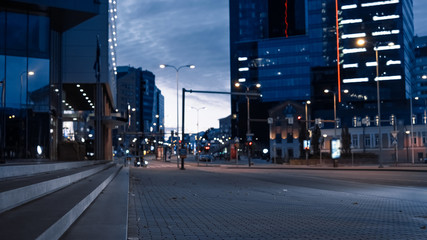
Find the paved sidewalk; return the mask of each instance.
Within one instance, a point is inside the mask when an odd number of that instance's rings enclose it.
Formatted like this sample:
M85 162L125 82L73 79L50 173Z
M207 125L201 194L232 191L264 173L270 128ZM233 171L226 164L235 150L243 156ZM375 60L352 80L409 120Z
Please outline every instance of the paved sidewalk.
M129 167L123 167L117 175L94 202L71 227L61 238L64 240L68 239L72 240L77 239L95 239L110 240L127 239L127 220L129 179Z
M427 164L421 163L412 164L410 163L400 163L396 165L393 163L385 163L381 169L378 164L371 164L361 165L357 164L351 165L344 165L342 164L337 167L332 167L334 166L324 164L322 165L299 165L279 164L275 164L270 161L268 161L261 159L253 159L250 161L254 164L250 167L249 166L247 158L243 157L236 164L236 160L215 160L211 162L197 161L194 156L188 154L188 158L186 158L184 166L214 167L237 168L248 168L261 169L265 168L282 169L298 169L321 170L355 170L378 171L416 171L427 172ZM151 155L144 157L151 162L156 162L161 163L164 165L177 166L176 156L173 156L169 162L165 162L160 160L155 160L154 156Z
M319 179L295 174L291 171L277 171L273 169L261 169L214 167L198 167L192 164L186 165L186 170L178 170L176 164L151 160L148 168L131 168L130 181L129 220L128 239L281 239L427 239L427 201L420 195L415 195L426 188L412 188L405 190L400 187L392 187L333 180L322 180L317 187ZM304 186L305 181L313 186ZM406 198L400 198L402 193Z

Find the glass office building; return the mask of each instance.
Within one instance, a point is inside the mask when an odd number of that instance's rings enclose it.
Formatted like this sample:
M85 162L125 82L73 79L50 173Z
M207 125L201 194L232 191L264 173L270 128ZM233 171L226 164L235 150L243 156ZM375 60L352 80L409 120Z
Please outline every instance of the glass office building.
M339 23L340 29L341 71L342 89L349 89L348 93L342 95L344 107L351 110L358 109L367 110L362 112L373 120L377 114L377 80L378 82L381 103L382 119L389 119L390 115L394 114L400 119L409 122L409 107L407 101L415 92L412 88L414 59L412 0L385 0L381 1L365 0L341 0L339 6L340 16Z
M263 97L258 99L250 99L250 119L268 119L267 109L289 100L303 103L308 100L312 101L312 118L333 119L333 99L331 94L325 96L323 89L328 88L337 94L338 116L344 124L350 126L355 115L375 117L377 110L376 79L380 81L380 90L383 118L388 118L392 113L400 119L407 118L409 109L407 101L411 94L412 69L414 58L412 49L413 37L413 17L411 0L309 0L302 1L294 0L274 0L270 1L249 0L230 1L230 40L231 90L236 91L246 91L233 85L238 82L249 87L249 91L259 91ZM245 97L232 96L232 135L245 139L247 112ZM259 136L268 131L268 124L254 122L253 130L259 129ZM379 72L377 79L374 46L378 47L379 58L378 62ZM366 42L364 46L359 46L355 43L362 37ZM252 86L257 83L261 84L260 90ZM342 92L348 90L347 95Z
M289 100L305 101L311 99L312 91L311 76L313 67L324 66L336 66L335 21L335 2L331 0L308 0L304 1L294 0L267 1L255 0L241 0L239 1L230 1L230 34L231 90L236 91L245 91L233 86L237 82L248 87L250 91L255 91L253 86L257 83L261 84L260 92L263 98L251 100L250 114L252 118L266 119L268 115L268 109L281 102ZM247 113L245 105L246 101L244 97L232 96L232 135L243 139L246 131L246 119ZM254 124L255 135L267 139L268 129L265 124Z
M59 145L65 141L80 141L88 135L86 129L81 130L82 122L94 126L90 119L95 110L93 104L101 98L102 116L108 116L115 103L115 80L114 71L115 59L108 56L114 55L115 43L112 38L108 43L109 28L114 25L115 1L88 1L82 0L64 1L9 0L0 2L0 63L1 117L0 122L1 162L22 159L45 159L60 160ZM96 60L97 36L102 46L99 52L102 91L103 97L97 95L94 90L96 80L93 65ZM105 140L101 145L105 146L99 156L103 159L111 159L111 148L107 145L112 140ZM104 139L108 139L108 118L102 128ZM82 95L82 90L86 94L87 100Z

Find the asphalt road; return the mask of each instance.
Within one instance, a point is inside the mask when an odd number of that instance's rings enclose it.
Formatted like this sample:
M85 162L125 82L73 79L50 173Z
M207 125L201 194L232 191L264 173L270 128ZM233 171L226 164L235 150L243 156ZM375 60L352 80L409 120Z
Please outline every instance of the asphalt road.
M212 167L187 165L185 170L178 170L176 163L165 163L152 161L148 168L132 168L130 176L130 197L128 239L427 239L427 172L378 171L302 170Z

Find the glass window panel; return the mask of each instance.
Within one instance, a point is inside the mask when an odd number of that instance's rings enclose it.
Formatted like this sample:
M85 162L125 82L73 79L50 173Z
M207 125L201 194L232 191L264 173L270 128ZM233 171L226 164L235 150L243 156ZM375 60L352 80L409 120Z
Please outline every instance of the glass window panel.
M28 67L29 71L33 71L35 75L29 76L28 81L28 102L33 110L40 111L48 111L49 109L49 59L32 58L28 58Z
M8 55L21 56L25 56L26 54L27 19L27 15L17 13L7 12L6 31L6 44Z
M6 92L5 85L6 87L5 81L6 77L5 76L5 57L4 55L0 55L0 82L1 80L0 87L0 96L1 94L0 101L0 107L1 107L5 106L5 90Z
M28 41L28 46L29 56L33 57L44 58L49 58L49 18L44 16L29 15Z
M5 49L5 45L6 27L6 15L5 11L1 10L0 11L0 54L4 54Z
M27 59L22 57L6 56L6 107L16 108L20 108L25 103L26 81L26 71Z

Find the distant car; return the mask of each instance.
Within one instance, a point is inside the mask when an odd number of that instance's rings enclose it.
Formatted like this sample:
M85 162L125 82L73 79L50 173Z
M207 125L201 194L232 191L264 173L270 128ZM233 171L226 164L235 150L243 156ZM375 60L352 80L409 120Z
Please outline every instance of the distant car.
M207 154L201 154L199 157L199 161L211 162L213 159L213 157L211 155Z
M134 162L134 166L137 167L147 167L148 165L148 161L142 159L142 158L136 157L138 158L135 158Z

